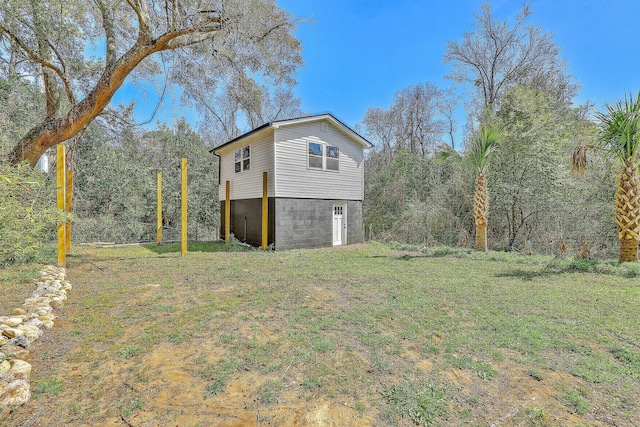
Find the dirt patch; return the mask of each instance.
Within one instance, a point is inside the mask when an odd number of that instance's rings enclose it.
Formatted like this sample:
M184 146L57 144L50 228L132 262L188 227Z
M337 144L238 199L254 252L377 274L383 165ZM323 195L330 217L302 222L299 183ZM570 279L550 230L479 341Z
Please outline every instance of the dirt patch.
M390 406L385 394L392 386L406 382L442 385L447 413L435 420L442 425L548 426L561 425L634 425L633 400L627 414L616 415L602 404L592 386L555 363L524 363L522 353L502 348L494 358L484 353L457 354L447 346L461 342L460 330L479 328L483 319L470 318L463 305L440 296L432 305L412 305L412 295L423 295L423 288L407 289L407 279L387 286L408 265L395 254L367 268L389 276L350 271L364 259L358 251L324 251L275 254L194 254L187 261L169 254L136 261L121 252L84 253L70 257L69 277L75 288L53 329L32 350L34 395L32 401L0 420L1 425L44 426L344 426L415 425L411 419ZM354 259L334 276L318 274L325 265L337 266L350 256ZM453 366L467 356L470 367ZM579 407L581 401L590 401L590 406Z

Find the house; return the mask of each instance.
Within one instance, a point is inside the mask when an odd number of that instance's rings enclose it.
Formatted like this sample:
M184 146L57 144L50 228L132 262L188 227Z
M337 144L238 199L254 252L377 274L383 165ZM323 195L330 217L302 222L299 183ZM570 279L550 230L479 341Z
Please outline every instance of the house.
M230 232L239 240L264 249L270 246L278 250L342 245L362 242L364 237L362 214L362 204L364 193L364 150L372 147L371 143L330 114L317 115L269 122L210 151L219 157L221 220L221 232L227 241Z

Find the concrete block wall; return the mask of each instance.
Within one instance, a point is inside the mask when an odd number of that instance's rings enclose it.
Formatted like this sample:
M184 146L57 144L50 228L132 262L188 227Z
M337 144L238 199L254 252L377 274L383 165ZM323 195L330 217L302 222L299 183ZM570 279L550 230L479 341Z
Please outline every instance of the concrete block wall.
M357 201L324 200L312 199L269 198L268 239L269 244L275 243L276 250L283 250L301 248L329 247L333 245L333 206L337 203L345 203L347 214L347 244L361 243L364 239L362 224L362 202ZM257 247L261 246L261 199L231 200L231 231L237 239ZM224 236L225 225L224 220L225 201L220 202L221 224L220 236Z
M282 250L300 248L306 248L325 247L333 245L333 236L332 232L333 222L333 205L342 201L334 200L302 199L295 199L277 198L275 205L275 244L276 250ZM362 203L358 201L348 201L347 206L347 244L359 243L363 241L362 224Z

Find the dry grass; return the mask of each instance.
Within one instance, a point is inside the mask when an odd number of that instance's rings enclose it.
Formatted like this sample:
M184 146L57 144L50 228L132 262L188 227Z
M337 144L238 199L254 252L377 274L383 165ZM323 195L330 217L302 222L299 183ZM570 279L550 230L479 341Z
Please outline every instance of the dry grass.
M75 287L53 330L32 349L34 399L9 417L11 425L192 425L427 425L431 423L446 425L640 425L640 286L635 278L576 271L557 265L550 267L538 259L507 257L496 253L432 257L373 244L334 249L279 252L215 252L219 247L201 246L182 258L170 248L164 253L141 247L74 249L69 259L69 278Z

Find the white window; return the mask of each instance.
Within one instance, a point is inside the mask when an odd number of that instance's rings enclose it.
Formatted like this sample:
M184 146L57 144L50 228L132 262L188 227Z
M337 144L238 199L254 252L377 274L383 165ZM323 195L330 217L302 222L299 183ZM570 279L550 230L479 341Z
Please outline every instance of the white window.
M338 171L339 169L339 151L338 147L330 146L326 146L326 160L325 162L327 170L331 170Z
M314 142L308 142L308 168L327 170L338 171L339 169L339 148L334 146L326 145Z
M313 168L323 169L323 154L322 145L317 143L309 142L308 145L308 167Z
M235 169L235 173L243 172L241 171L246 170L250 170L250 146L246 146L241 149L235 150L234 155Z

